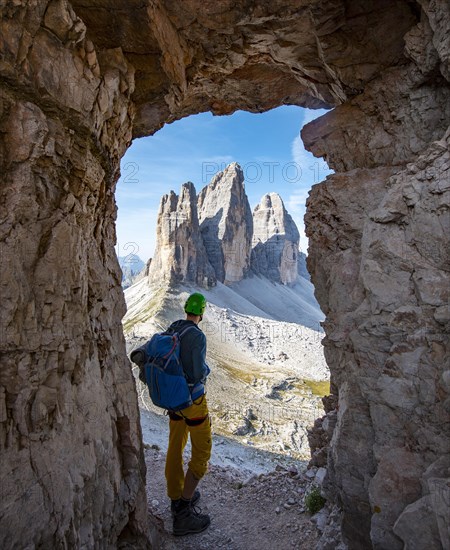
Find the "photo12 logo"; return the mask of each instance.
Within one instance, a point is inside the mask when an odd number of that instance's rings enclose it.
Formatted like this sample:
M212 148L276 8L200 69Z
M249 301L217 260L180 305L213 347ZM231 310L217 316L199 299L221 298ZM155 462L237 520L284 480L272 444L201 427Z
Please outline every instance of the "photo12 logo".
M281 180L293 184L300 182L307 179L307 174L313 177L313 183L319 183L331 172L325 162L316 161L307 167L303 167L299 164L293 161L285 163L274 161L268 161L258 162L252 161L241 166L244 175L244 179L248 184L256 183L264 179L270 183L274 183ZM224 162L214 162L206 161L202 163L202 183L207 184L213 176L227 167L228 163Z

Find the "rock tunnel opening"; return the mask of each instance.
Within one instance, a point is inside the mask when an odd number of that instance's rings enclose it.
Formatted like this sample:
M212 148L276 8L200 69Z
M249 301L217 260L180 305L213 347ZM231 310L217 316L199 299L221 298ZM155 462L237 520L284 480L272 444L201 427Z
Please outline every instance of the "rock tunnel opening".
M304 143L317 157L324 156L336 173L311 193L306 220L310 249L308 263L325 318L325 352L339 395L339 409L328 458L327 497L342 510L337 523L349 548L401 548L412 543L425 547L444 545L447 537L449 384L448 367L448 212L449 39L449 8L446 2L387 0L376 2L290 2L263 4L184 2L116 2L113 9L101 1L54 0L40 3L7 2L2 6L1 129L2 206L1 242L2 366L0 373L0 427L2 460L1 547L92 546L95 540L114 547L120 538L133 538L136 546L149 544L142 447L134 385L127 362L121 320L125 311L119 270L114 251L115 188L119 173L119 162L134 137L152 134L165 123L205 110L224 115L238 109L260 112L281 104L336 108L302 132Z
M139 139L122 158L122 176L116 194L118 209L116 250L123 272L122 284L130 312L123 321L128 353L151 336L153 330L164 331L166 323L183 316L183 300L187 291L208 289L212 312L206 312L202 327L210 342L213 363L212 392L218 399L210 404L214 426L221 435L230 437L240 443L273 452L297 461L300 468L311 458L307 432L324 412L320 398L329 393L329 374L320 342L324 335L320 325L324 318L317 302L306 266L306 240L303 223L306 196L312 186L332 172L305 150L299 136L300 128L325 112L309 111L294 106L279 108L263 114L237 113L224 118L205 114L189 117L165 127L153 137ZM222 243L212 243L209 226L211 221L226 228L220 238L228 239L225 263L244 263L245 268L233 280L229 265L217 268L216 250ZM178 188L186 181L194 182L194 203L208 201L212 206L205 213L200 204L192 211L191 196L178 195ZM145 387L137 381L141 414L154 414L158 409L152 406ZM145 430L148 420L144 421L144 443L166 447L167 441ZM315 458L314 466L324 466L326 451L322 436ZM178 291L182 295L178 309L166 295ZM206 258L196 266L199 249L206 245ZM169 209L162 206L169 199L162 196L176 189ZM224 374L235 379L231 389L224 386ZM208 280L204 280L205 261L213 266ZM187 227L188 239L200 242L190 250L184 223ZM233 361L230 348L242 348ZM241 234L249 231L249 244L242 241ZM182 265L185 250L192 265ZM158 265L150 274L152 257ZM217 176L219 172L232 173L231 177ZM230 166L236 159L240 164L235 170ZM170 315L160 314L165 307L170 309ZM253 216L242 215L250 207ZM252 399L244 397L250 392L255 394ZM194 235L197 225L201 235ZM151 290L143 279L150 280ZM216 367L224 373L214 374Z

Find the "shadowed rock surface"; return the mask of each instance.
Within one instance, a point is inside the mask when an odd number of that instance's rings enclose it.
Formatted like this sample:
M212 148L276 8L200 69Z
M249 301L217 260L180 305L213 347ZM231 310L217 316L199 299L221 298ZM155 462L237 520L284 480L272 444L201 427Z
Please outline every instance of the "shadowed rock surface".
M447 541L448 470L441 463L448 450L449 404L448 337L448 240L450 7L446 0L389 0L352 2L323 0L256 2L214 1L58 0L35 2L5 0L1 5L0 164L3 177L0 233L1 305L0 438L2 471L0 515L0 547L159 547L157 521L148 521L145 493L145 472L135 386L127 358L120 320L125 312L118 263L114 253L116 208L114 198L120 159L134 137L152 134L164 124L199 111L228 114L238 109L259 112L283 104L336 109L304 129L303 140L316 155L323 155L337 173L313 188L308 202L309 268L326 321L325 351L338 397L337 421L331 441L324 489L328 499L342 506L342 531L349 548L399 549L416 545L418 525L426 525L426 546Z
M299 252L297 267L299 276L304 278L309 281L310 281L310 275L307 269L306 260L306 254L302 252Z
M286 210L280 196L276 192L265 195L254 209L253 220L252 261L251 265L254 272L265 276L271 280L285 284L294 283L299 275L299 243L300 237L296 224Z
M208 256L216 274L217 280L226 284L243 280L250 267L250 258L253 223L250 207L244 186L244 178L242 170L237 163L232 163L222 172L217 173L208 185L201 190L198 199L198 206L200 229Z

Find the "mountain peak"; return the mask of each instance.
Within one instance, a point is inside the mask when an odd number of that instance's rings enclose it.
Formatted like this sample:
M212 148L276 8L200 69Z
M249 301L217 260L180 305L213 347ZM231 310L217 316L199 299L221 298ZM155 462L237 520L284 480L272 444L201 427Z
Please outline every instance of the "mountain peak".
M259 204L255 208L255 209L280 208L285 209L284 203L281 197L277 192L271 192L264 195L261 199Z
M281 198L277 193L268 193L262 197L261 201L255 208L253 214L254 229L253 233L251 267L254 272L265 276L271 280L285 284L295 283L298 275L299 243L299 234L297 226L287 211Z
M181 282L194 282L204 286L208 286L215 283L215 276L206 254L199 228L197 208L197 198L195 188L192 182L182 184L179 197L173 191L162 197L158 214L157 227L157 240L155 254L149 269L149 282L159 282L163 280Z
M231 163L225 168L225 171L229 171L242 172L242 170L240 164L237 162L235 161Z
M198 208L200 228L207 253L219 281L226 283L236 282L244 278L250 266L251 243L253 228L252 214L244 186L244 174L238 163L234 162L213 177L209 185L203 188L198 197Z
M244 185L244 173L237 162L233 162L213 177L210 183L202 189L197 198L194 184L190 182L183 183L179 196L172 191L162 197L158 216L156 252L150 267L149 280L156 282L166 279L172 282L194 282L203 286L212 286L217 280L226 284L241 281L252 271L273 281L285 284L295 283L299 275L299 234L296 224L288 213L279 194L275 192L265 194L252 214Z
M189 195L193 195L196 196L196 190L194 185L192 182L188 181L188 182L183 183L181 189L181 194L182 196L185 192Z
M237 162L233 162L226 167L223 171L219 172L212 178L210 182L202 191L208 188L210 190L214 190L218 187L225 189L235 190L235 192L239 193L241 189L244 189L244 174L241 167Z

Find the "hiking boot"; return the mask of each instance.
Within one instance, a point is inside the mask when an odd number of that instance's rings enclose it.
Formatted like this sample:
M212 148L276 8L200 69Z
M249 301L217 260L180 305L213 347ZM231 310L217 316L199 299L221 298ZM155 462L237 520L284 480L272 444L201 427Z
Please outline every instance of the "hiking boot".
M173 535L178 536L182 536L190 534L199 533L205 530L209 526L211 521L209 515L201 514L199 508L194 508L190 505L188 505L176 511L173 520Z
M171 508L172 516L174 515L179 507L179 506L181 499L177 499L179 500L172 500L171 503ZM190 502L191 506L195 506L198 501L199 501L200 497L200 492L197 490L195 490L194 494Z

